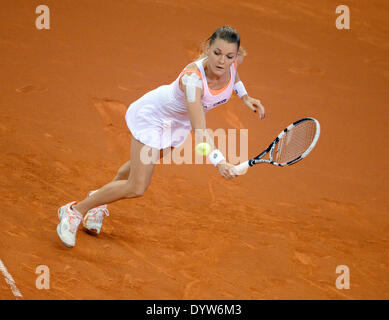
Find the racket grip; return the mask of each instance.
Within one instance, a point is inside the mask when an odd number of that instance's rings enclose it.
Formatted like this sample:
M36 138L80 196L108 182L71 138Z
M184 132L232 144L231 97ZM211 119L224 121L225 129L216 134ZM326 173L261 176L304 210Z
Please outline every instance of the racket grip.
M242 175L246 173L249 167L249 162L247 161L244 162L238 165L234 166L234 167L239 175Z

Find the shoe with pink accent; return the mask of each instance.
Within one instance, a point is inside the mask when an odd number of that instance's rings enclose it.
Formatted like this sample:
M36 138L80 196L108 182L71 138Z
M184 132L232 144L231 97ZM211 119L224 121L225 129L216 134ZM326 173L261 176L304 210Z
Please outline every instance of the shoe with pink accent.
M100 233L102 226L104 216L109 216L109 210L107 209L107 205L102 205L95 208L90 209L85 216L83 220L83 225L86 231L89 233L93 235L97 235ZM88 196L90 196L98 190L96 190L89 193Z
M61 241L68 247L74 247L76 242L76 236L77 230L79 225L82 220L82 216L79 212L75 211L72 207L77 201L73 201L59 208L58 215L60 222L57 227L57 233Z

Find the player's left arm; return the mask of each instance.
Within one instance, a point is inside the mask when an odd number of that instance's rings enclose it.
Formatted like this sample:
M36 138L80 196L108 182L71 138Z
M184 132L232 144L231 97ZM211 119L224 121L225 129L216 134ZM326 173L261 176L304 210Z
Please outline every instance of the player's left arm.
M235 93L242 99L243 103L253 111L258 112L260 119L264 119L265 117L265 109L261 103L259 99L255 99L249 96L241 80L237 69L236 72L234 88ZM244 57L242 55L238 55L237 60L237 66L239 67L243 62Z

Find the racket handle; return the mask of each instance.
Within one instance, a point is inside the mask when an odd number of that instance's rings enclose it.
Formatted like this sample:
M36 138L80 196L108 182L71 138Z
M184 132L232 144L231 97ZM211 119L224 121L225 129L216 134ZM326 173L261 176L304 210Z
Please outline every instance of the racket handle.
M249 167L249 162L247 161L244 162L238 165L234 166L234 167L240 176L241 175L242 175L246 173Z

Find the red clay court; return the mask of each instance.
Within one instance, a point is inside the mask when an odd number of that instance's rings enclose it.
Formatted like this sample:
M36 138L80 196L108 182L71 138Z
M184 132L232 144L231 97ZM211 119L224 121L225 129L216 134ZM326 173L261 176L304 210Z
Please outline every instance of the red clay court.
M389 2L349 0L351 30L338 30L335 26L337 1L238 1L223 0L211 1L44 1L50 9L50 30L38 30L35 25L37 1L8 1L3 1L0 13L0 194L1 209L0 257L24 299L389 299L389 238L388 163L389 39ZM112 204L100 235L93 237L79 230L75 249L67 249L56 235L58 207L70 201L83 199L89 192L110 181L121 164L129 158L130 135L123 118L128 105L150 90L173 81L187 64L196 58L200 44L217 28L226 24L236 27L248 54L238 72L250 95L261 100L266 109L266 120L260 121L235 95L230 102L206 115L209 128L247 128L249 132L249 154L254 156L271 142L281 129L293 121L308 116L318 119L322 127L321 139L311 154L297 165L285 168L259 164L247 174L230 181L224 180L212 165L157 165L150 188L143 197ZM335 287L338 265L347 265L350 271L350 289L340 290ZM50 290L38 290L36 269L40 264L50 267ZM0 299L16 299L1 273Z

